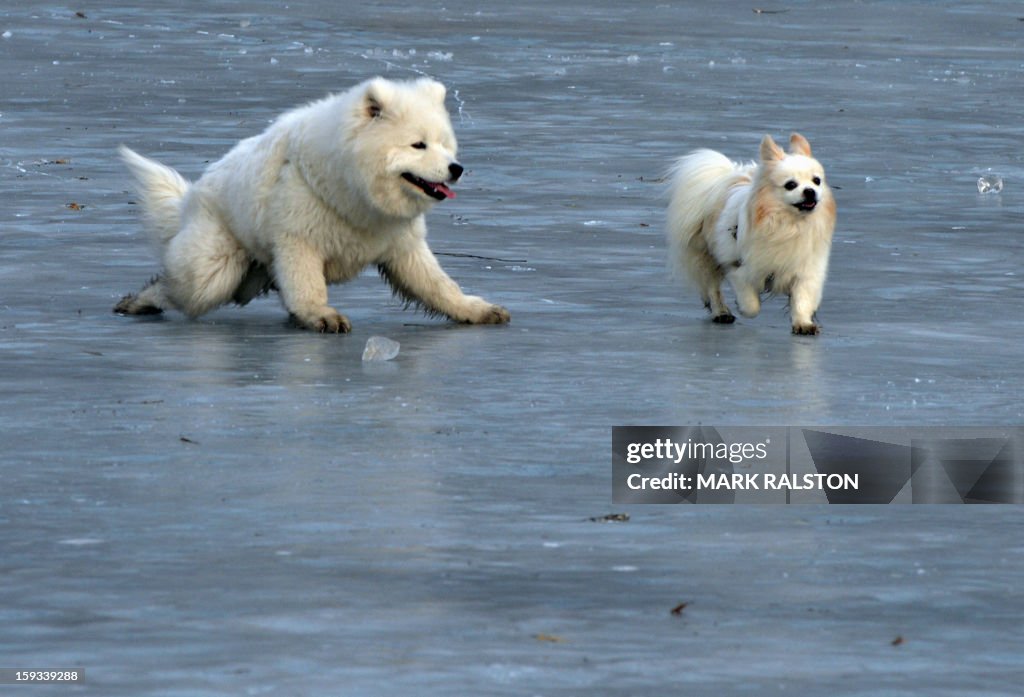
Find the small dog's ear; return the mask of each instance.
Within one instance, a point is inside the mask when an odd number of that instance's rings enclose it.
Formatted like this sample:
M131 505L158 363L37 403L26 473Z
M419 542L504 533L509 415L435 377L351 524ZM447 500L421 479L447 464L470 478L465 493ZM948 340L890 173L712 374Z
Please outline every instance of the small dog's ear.
M761 142L760 149L760 155L762 162L767 163L784 159L785 155L784 151L777 145L770 135L765 135Z
M798 133L792 133L790 140L790 153L803 155L811 158L811 148L809 143L805 137Z
M384 113L393 93L393 86L385 79L379 77L371 80L367 83L363 98L363 109L366 117L371 119L380 117L383 112Z

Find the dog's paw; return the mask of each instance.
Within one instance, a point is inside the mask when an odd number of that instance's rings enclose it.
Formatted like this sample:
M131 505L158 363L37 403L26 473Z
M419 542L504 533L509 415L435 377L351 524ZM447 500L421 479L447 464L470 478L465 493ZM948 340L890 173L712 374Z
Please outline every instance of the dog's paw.
M733 314L729 313L724 313L715 316L712 318L712 322L718 324L731 324L735 322L736 318Z
M349 333L351 330L351 323L346 317L336 312L320 317L311 328L321 333Z
M317 311L302 315L293 312L290 316L293 323L301 328L307 329L321 333L347 333L351 331L351 323L346 317L330 307L324 307Z
M511 318L510 313L505 307L497 305L489 305L478 312L471 318L467 320L467 323L474 324L504 324L509 323Z
M816 335L820 334L820 326L812 322L807 324L794 324L792 327L792 333L795 335Z
M121 315L154 315L162 313L162 309L142 300L137 296L133 294L129 294L124 296L113 308L113 313Z
M504 307L492 304L483 299L476 296L467 296L465 309L460 312L458 317L452 318L463 323L470 324L505 324L510 322L510 312Z
M511 318L510 313L507 308L497 305L490 305L488 309L474 322L477 324L505 324L509 323Z

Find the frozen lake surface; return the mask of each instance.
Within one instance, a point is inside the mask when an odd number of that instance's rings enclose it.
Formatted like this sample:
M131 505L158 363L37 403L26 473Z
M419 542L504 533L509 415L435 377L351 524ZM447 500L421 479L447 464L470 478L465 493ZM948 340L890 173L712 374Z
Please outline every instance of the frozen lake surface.
M86 683L37 694L142 695L1017 695L1024 666L1024 527L1019 507L723 507L611 506L610 438L612 425L1014 425L1022 423L1024 240L1023 12L1019 2L806 2L750 3L474 2L418 3L112 2L82 8L26 2L0 10L4 90L0 106L0 419L0 668L85 668ZM285 109L377 74L400 78L428 74L446 82L466 172L457 196L430 213L431 241L446 268L467 290L509 306L514 321L507 327L461 327L403 310L373 273L330 292L355 329L345 337L291 330L276 297L190 321L175 313L148 322L111 315L112 305L157 270L115 149L122 142L191 176ZM661 175L675 157L700 146L751 159L764 132L783 138L796 129L809 137L836 190L839 218L818 338L794 338L781 298L769 302L760 318L712 326L694 294L674 285L665 272ZM375 334L399 341L401 354L387 363L362 363L364 343ZM979 196L975 181L990 173L1004 178L1002 193ZM624 510L628 523L588 520Z

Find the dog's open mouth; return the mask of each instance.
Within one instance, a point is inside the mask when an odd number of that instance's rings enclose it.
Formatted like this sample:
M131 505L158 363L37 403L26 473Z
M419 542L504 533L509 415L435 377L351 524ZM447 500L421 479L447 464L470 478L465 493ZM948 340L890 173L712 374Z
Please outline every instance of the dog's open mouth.
M803 212L808 212L812 211L816 208L817 202L816 200L805 200L800 202L792 205Z
M439 201L449 198L455 198L456 194L445 184L441 182L431 182L407 172L400 175L406 180L423 191L427 195Z

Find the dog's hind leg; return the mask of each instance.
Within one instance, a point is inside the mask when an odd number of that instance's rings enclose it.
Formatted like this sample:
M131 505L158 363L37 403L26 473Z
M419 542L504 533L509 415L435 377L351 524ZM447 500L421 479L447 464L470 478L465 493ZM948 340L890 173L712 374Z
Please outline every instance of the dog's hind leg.
M676 250L679 255L672 267L678 275L684 276L698 289L705 308L711 313L713 323L730 324L736 320L722 294L721 286L725 278L724 270L711 253L703 232L691 237L684 250Z
M699 260L691 265L691 275L700 286L701 296L705 306L712 315L712 322L720 324L730 324L735 321L735 317L726 302L722 293L721 286L725 277L721 268L710 255L705 255Z
M162 313L164 308L170 304L165 296L164 288L161 277L157 276L152 279L136 294L125 295L113 308L114 313L125 315L152 315Z
M163 273L151 288L155 300L160 300L159 306L171 305L193 318L231 301L250 266L250 256L215 213L197 204L188 214L181 230L168 241L163 250Z
M712 288L705 290L704 299L705 307L712 313L712 322L720 324L730 324L735 322L735 318L724 299L719 282Z
M156 314L169 307L175 307L191 317L196 317L232 300L252 262L248 254L215 213L204 205L197 197L188 202L181 230L166 240L162 247L163 272L148 283L138 294L125 296L114 308L115 313L135 315Z

